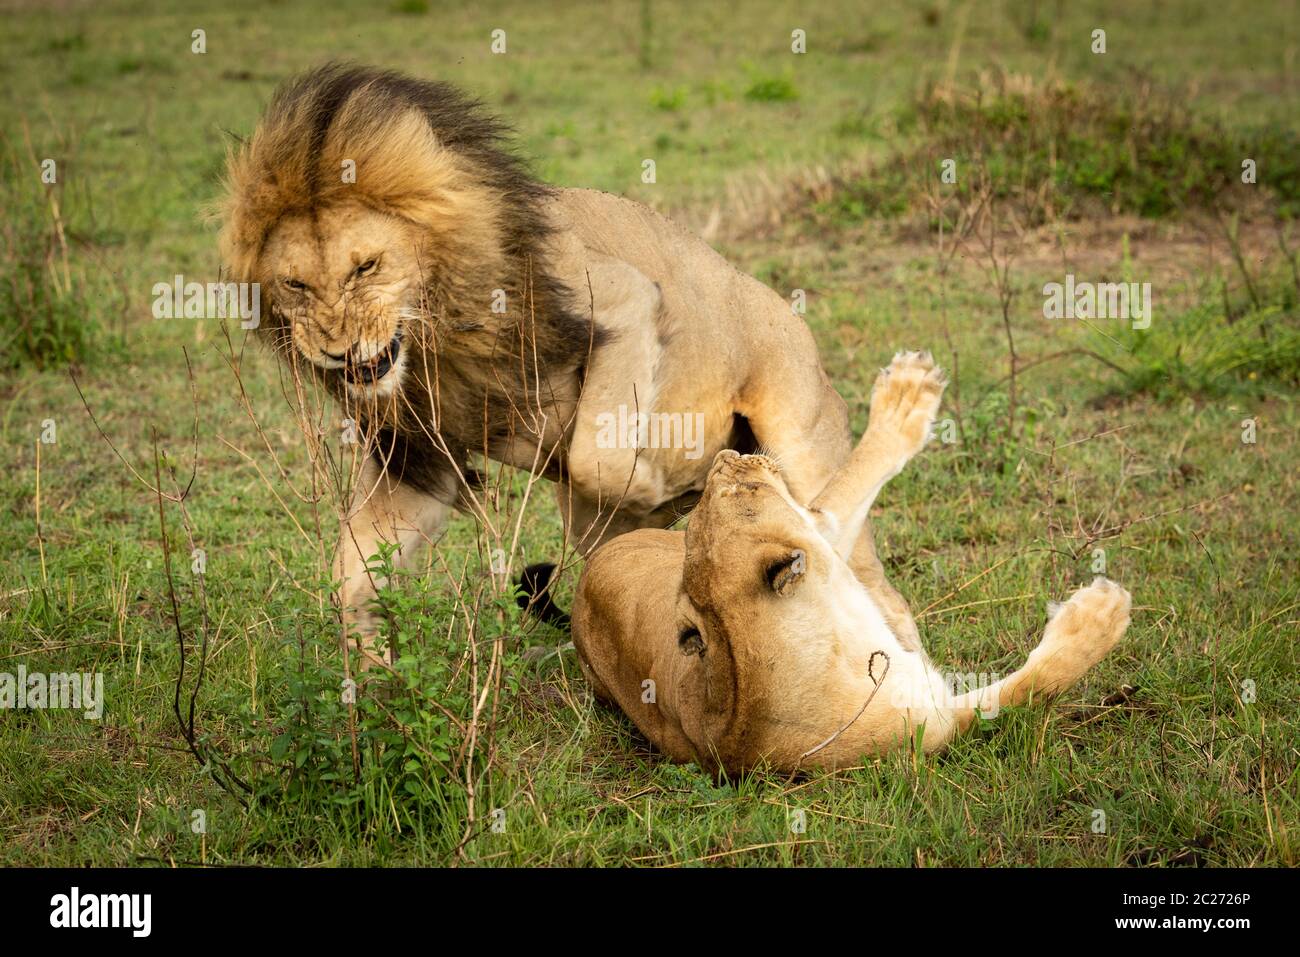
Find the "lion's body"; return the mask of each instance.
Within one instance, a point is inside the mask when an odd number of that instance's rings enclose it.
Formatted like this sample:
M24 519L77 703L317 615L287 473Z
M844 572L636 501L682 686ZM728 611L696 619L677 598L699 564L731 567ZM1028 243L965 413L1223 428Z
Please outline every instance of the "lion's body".
M825 476L821 449L845 450L849 437L844 404L822 372L810 331L780 295L734 268L704 242L648 208L595 190L558 190L554 203L557 254L551 261L562 282L581 293L590 286L598 322L608 343L594 352L587 368L581 404L567 447L568 472L577 491L587 498L622 496L622 510L630 520L702 490L707 467L718 450L738 447L738 431L753 430L755 440L789 464L790 480L814 493ZM694 447L601 448L597 416L617 413L621 406L631 418L637 411L698 418L702 424Z
M852 447L845 407L820 367L811 333L783 297L734 269L706 244L642 205L594 191L553 189L536 182L502 146L502 128L454 88L363 68L324 67L281 88L250 142L230 158L222 253L236 280L260 282L270 310L258 332L292 365L319 379L363 429L372 449L340 536L336 566L345 618L369 643L378 625L366 609L377 588L364 566L384 541L397 543L399 563L439 534L454 503L464 501L472 453L556 478L569 538L584 554L619 532L671 524L697 497L716 451L759 444L781 461L789 485L810 498ZM868 534L853 561L882 603L914 633L905 605L886 583ZM636 426L641 413L660 416L645 430Z
M687 532L638 531L614 539L595 552L584 567L573 612L573 633L584 671L598 696L617 704L668 757L736 771L763 765L784 769L841 767L897 747L923 726L923 748L938 749L974 720L974 714L1066 690L1112 647L1128 625L1129 595L1104 579L1080 590L1051 617L1043 641L1020 670L960 695L945 676L887 620L885 609L847 560L864 528L865 515L880 488L925 443L943 384L928 356L899 356L875 386L868 432L847 462L807 508L765 457L720 453Z

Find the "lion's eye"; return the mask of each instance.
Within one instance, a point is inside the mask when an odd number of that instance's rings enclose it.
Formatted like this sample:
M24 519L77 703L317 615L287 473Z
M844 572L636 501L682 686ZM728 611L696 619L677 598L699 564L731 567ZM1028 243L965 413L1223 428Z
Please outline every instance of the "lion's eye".
M377 263L377 260L372 258L357 266L354 272L354 276L361 276L373 271Z
M295 291L302 291L306 289L306 284L294 278L285 278L283 281L284 285L288 288Z

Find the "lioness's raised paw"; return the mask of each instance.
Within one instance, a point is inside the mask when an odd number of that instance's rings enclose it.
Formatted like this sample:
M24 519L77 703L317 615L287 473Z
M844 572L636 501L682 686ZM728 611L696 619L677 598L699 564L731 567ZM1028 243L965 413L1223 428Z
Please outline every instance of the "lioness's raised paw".
M909 457L920 451L928 439L947 382L942 370L937 366L929 352L903 352L899 351L878 377L873 387L869 415L868 432L900 446L899 453Z

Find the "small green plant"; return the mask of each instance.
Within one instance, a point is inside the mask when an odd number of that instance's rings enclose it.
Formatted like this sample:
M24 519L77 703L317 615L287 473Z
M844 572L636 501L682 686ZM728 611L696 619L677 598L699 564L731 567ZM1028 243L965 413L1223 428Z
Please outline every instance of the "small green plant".
M1170 93L1155 92L1144 86L1134 91L1115 91L1061 83L1040 83L1017 76L986 77L969 89L934 88L897 114L899 132L912 135L915 145L841 185L842 203L857 200L869 215L897 216L926 207L924 197L943 160L961 158L961 170L944 191L963 204L973 201L982 178L970 174L975 168L984 172L994 200L1012 203L1029 225L1106 213L1127 213L1153 218L1240 204L1267 190L1279 214L1287 218L1300 210L1300 137L1290 130L1232 128L1193 113ZM1259 186L1242 184L1243 158L1253 159L1261 172Z
M1164 401L1189 395L1201 399L1241 394L1256 394L1282 381L1294 387L1300 377L1300 319L1293 287L1278 281L1259 305L1247 303L1237 315L1226 304L1227 300L1221 289L1209 292L1198 304L1178 315L1153 320L1150 328L1142 330L1125 329L1112 337L1094 334L1093 348L1111 354L1125 371L1122 391L1131 394L1147 394ZM1114 341L1118 341L1125 355L1115 355Z
M467 837L466 822L474 820L474 788L488 772L498 711L514 699L520 668L520 613L512 594L495 592L469 575L453 589L393 568L391 546L371 560L371 573L394 581L381 592L377 605L388 625L382 637L398 653L391 672L346 678L335 624L329 617L300 626L283 639L285 649L271 678L264 713L253 713L247 701L228 703L241 727L246 759L258 771L250 777L254 794L265 808L311 806L316 814L334 817L365 835L394 837L417 825L448 853ZM487 825L490 809L478 806L478 820Z
M1030 404L1021 402L1017 423L1018 435L1011 434L1009 424L1009 397L1004 388L990 389L985 397L969 411L965 418L962 431L963 441L959 446L955 465L960 472L975 475L1007 475L1014 471L1015 464L1024 455L1023 448L1032 446L1040 422L1052 414L1050 403Z
M78 32L51 38L47 44L49 50L56 53L61 53L84 50L87 44L85 34L79 31Z
M792 78L787 74L777 76L758 76L753 79L745 92L745 97L751 101L762 102L788 102L797 100L799 95Z
M668 112L675 112L685 105L687 94L686 87L678 87L670 90L657 87L651 95L651 103L655 108Z

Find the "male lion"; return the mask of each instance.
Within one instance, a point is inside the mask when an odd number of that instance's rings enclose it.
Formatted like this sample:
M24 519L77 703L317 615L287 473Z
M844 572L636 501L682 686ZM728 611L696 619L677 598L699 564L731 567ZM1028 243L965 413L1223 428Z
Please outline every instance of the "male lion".
M994 684L958 695L921 649L903 640L848 562L879 490L925 443L945 383L928 354L899 354L874 384L867 431L847 462L808 506L767 456L718 453L686 531L639 530L612 540L587 559L573 610L573 635L583 669L598 696L619 704L647 737L673 760L736 771L764 764L783 770L843 766L897 746L924 724L923 749L939 748L972 722L976 713L1064 691L1116 644L1129 623L1130 597L1121 587L1100 577L1051 613L1042 641L1019 670Z
M608 537L636 528L667 526L698 498L714 455L724 449L767 450L800 500L811 500L852 448L845 407L822 371L810 332L780 295L734 269L703 242L640 204L595 191L551 188L535 180L503 145L503 127L454 87L363 67L327 65L286 84L275 95L253 136L228 161L221 256L235 281L258 282L269 309L258 330L288 364L307 370L335 397L371 446L337 545L335 564L346 629L359 634L367 660L376 661L373 581L365 563L386 541L398 545L397 562L408 563L419 542L435 538L472 478L471 452L554 478L568 534L584 555ZM916 634L905 603L888 585L868 534L862 534L852 564L900 635ZM642 429L611 437L610 423L638 423L650 411L703 423L694 441L646 442Z

